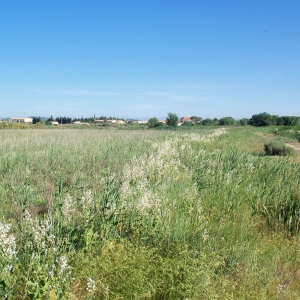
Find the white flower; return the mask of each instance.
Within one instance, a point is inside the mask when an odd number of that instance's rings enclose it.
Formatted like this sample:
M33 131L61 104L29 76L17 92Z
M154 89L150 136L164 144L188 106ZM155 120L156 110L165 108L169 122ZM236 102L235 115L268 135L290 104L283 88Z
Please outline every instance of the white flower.
M58 265L59 264L60 269L60 273L63 273L66 269L70 268L69 267L67 263L67 259L66 256L61 256L58 262L57 260Z
M25 223L29 223L31 224L33 220L31 215L29 211L26 209L25 210L23 214L23 218L25 222Z
M86 290L90 293L94 293L96 290L96 285L95 281L91 278L87 278L87 286Z
M2 255L3 258L10 261L16 259L17 252L16 251L16 244L15 237L11 234L9 234L10 228L11 230L11 225L9 224L2 224L0 221L0 251Z
M65 218L65 219L69 220L71 218L72 214L75 209L76 202L75 204L75 202L71 196L72 195L67 194L64 200L63 199L62 208L62 213Z
M207 229L204 229L202 236L204 242L207 240L209 236L208 233Z
M93 207L93 199L91 190L87 190L82 197L82 202L83 210L85 211L87 210L91 210Z

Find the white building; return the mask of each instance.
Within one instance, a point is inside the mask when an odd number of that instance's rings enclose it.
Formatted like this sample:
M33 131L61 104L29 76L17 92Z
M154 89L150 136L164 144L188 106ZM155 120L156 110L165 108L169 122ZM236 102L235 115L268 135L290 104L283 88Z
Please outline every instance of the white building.
M85 125L90 126L90 124L85 122L78 121L74 121L73 124L78 125Z
M10 118L10 122L23 123L32 124L33 120L32 118Z

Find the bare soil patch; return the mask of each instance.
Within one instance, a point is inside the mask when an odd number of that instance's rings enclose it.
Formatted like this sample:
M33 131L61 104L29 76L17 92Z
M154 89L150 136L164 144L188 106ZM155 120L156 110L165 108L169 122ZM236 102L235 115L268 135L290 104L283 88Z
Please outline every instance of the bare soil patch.
M297 142L293 143L286 143L288 142L284 143L288 146L289 146L293 148L297 151L300 152L300 143L295 143Z

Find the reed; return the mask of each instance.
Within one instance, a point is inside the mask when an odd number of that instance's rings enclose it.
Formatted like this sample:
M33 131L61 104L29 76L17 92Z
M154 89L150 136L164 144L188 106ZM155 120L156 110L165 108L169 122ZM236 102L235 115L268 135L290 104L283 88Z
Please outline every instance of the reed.
M209 130L134 130L102 129L0 130L0 165L1 218L0 229L0 295L5 299L238 299L258 298L263 299L294 299L299 293L297 272L299 247L298 242L299 222L299 164L291 158L262 156L264 141L249 128L213 129Z

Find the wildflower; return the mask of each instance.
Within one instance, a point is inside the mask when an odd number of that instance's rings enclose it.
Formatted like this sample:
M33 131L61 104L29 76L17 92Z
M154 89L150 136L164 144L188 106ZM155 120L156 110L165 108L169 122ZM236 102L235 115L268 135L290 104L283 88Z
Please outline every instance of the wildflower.
M34 227L33 225L34 240L36 243L42 245L43 250L45 246L45 244L43 241L44 239L47 235L51 228L51 224L49 218L47 218L39 224L40 223L36 223Z
M0 252L5 260L9 260L10 261L16 259L17 252L16 251L16 244L15 237L11 234L9 234L10 228L11 230L11 225L9 224L5 224L3 225L0 221Z
M3 270L4 273L10 273L10 272L12 269L12 265L7 265Z
M67 194L67 195L63 201L62 206L62 213L64 217L68 220L71 218L72 214L72 213L75 209L75 202L71 196L72 195Z
M31 224L33 220L31 215L29 211L26 209L25 210L23 214L23 218L25 222L26 223L27 223Z
M202 235L203 241L205 242L208 238L209 237L207 229L204 229L204 231Z
M225 182L226 184L230 184L232 180L232 173L230 172L226 174L225 175Z
M62 273L67 269L69 268L67 263L67 259L66 256L61 256L58 262L57 260L57 263L59 263L60 271L60 273Z
M96 290L96 285L95 281L91 278L87 278L87 286L86 290L90 293L94 293Z
M93 203L92 193L91 190L87 190L82 197L82 201L83 209L84 211L92 209Z
M284 294L287 287L287 284L279 284L277 287L277 291L279 295L283 295Z

